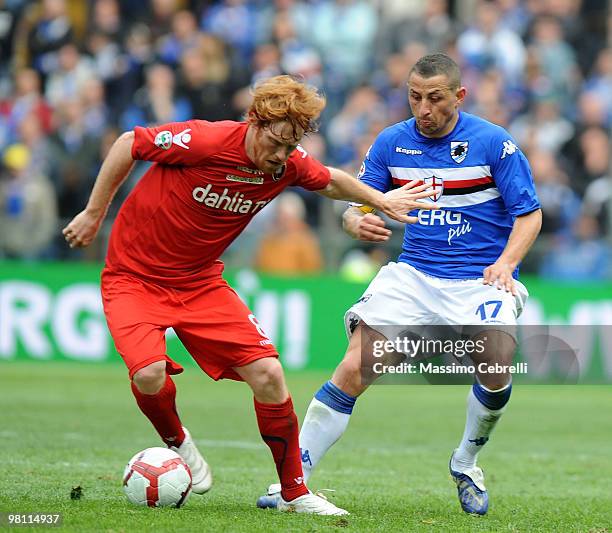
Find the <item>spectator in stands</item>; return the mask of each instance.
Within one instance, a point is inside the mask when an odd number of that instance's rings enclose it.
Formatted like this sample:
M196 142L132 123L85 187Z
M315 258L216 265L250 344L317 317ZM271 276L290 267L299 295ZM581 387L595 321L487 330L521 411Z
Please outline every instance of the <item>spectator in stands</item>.
M0 21L3 21L0 25L0 82L3 77L8 77L9 69L15 58L14 55L17 47L15 45L15 38L21 17L27 4L26 0L14 0L9 2L5 1L0 2Z
M290 10L286 9L281 11L273 17L273 23L271 31L272 40L278 47L280 54L280 64L283 72L295 76L301 77L308 83L315 86L323 85L322 70L322 62L319 54L316 49L299 36L295 19Z
M46 132L51 131L51 122L52 110L41 94L40 76L35 70L27 68L17 70L14 77L14 96L0 103L0 146L18 141L18 131L20 123L32 112L38 116Z
M422 13L411 11L407 13L402 17L390 21L389 28L381 32L378 39L379 44L377 54L380 61L380 55L384 58L393 53L397 53L404 49L406 45L415 42L421 43L425 48L425 53L431 53L446 49L449 42L457 38L458 24L452 20L448 12L448 0L430 0L424 3L424 9Z
M584 83L583 90L591 95L596 99L602 103L605 109L606 122L608 125L612 124L612 46L601 50L596 61L594 70Z
M202 29L216 35L222 39L237 51L235 68L248 68L256 45L260 41L259 36L261 32L258 15L254 5L246 0L221 0L203 11L201 22Z
M233 96L239 84L239 80L233 76L223 51L223 43L213 36L206 35L205 40L214 41L209 46L208 50L201 48L186 50L181 57L180 82L180 92L188 99L194 117L212 121L228 119L230 120L239 119L239 114L233 104ZM220 52L213 51L220 46Z
M580 199L568 185L569 179L559 168L555 157L552 153L540 150L530 152L529 157L537 193L542 209L543 217L541 235L552 235L569 234L573 223L580 213Z
M109 110L106 104L104 84L99 79L92 77L85 82L80 91L79 96L83 105L85 132L93 137L99 137L109 126Z
M531 47L539 61L543 74L550 81L549 97L555 100L561 109L570 110L579 81L579 71L577 66L575 53L569 44L565 41L561 24L554 16L544 15L536 18L532 32L532 42Z
M583 212L574 223L574 230L570 236L559 240L544 257L539 274L549 279L576 282L590 282L608 280L612 279L612 259L610 247L601 237L599 225L596 218Z
M182 55L189 50L198 49L200 46L202 34L199 30L197 20L194 14L187 10L181 10L174 14L172 21L172 31L170 34L163 36L157 41L158 56L162 62L174 66L178 64Z
M32 66L45 76L58 68L58 51L66 44L73 42L74 34L72 23L68 18L66 0L43 0L38 18L34 23L28 35L28 50Z
M407 119L409 115L409 110L406 97L408 73L413 63L408 62L405 55L398 53L387 57L385 61L384 69L377 72L372 78L372 85L383 99L388 115L388 119L390 123L394 123Z
M147 12L148 16L147 25L151 32L153 38L155 41L171 33L172 27L172 23L174 15L179 9L179 0L151 0L148 2L150 5L150 10Z
M317 237L305 222L305 208L300 196L293 192L283 192L274 203L275 215L270 228L268 232L262 236L255 258L254 267L262 273L286 275L293 275L314 274L320 272L323 267L322 255Z
M511 123L509 131L521 146L547 151L557 154L564 145L574 136L574 125L561 114L557 102L552 99L538 101L534 103L532 112L523 114Z
M52 106L56 106L66 100L77 99L86 81L90 79L94 76L94 69L90 58L82 55L75 44L71 43L67 43L58 50L58 68L51 73L48 78L46 83L45 96L47 100Z
M3 167L0 177L0 243L0 257L35 259L44 258L55 235L58 224L56 198L52 185L45 176L32 173L29 162L30 152L23 144L13 144L5 150L2 159Z
M88 27L88 34L98 33L104 35L112 42L120 42L125 38L126 22L121 16L120 7L118 0L94 0L93 7L91 11L91 15Z
M328 156L337 164L343 165L357 157L363 157L364 154L355 154L354 141L371 130L374 123L383 127L389 124L386 115L386 109L380 96L373 87L363 86L354 90L348 97L345 104L337 115L330 121L328 129L328 138L330 149Z
M511 108L510 103L505 97L504 90L505 86L500 72L496 70L490 69L477 78L478 82L473 89L472 97L468 99L465 108L466 111L473 113L494 123L506 128L510 117Z
M58 200L59 217L66 218L74 214L87 199L96 175L98 163L98 147L103 130L93 135L87 128L82 101L78 99L62 101L57 110L57 131L50 137L51 145L52 168L50 176L56 188Z
M19 125L18 135L20 142L24 144L29 152L29 172L34 175L39 175L50 176L53 161L52 152L49 134L43 128L41 116L34 111L32 111L22 119Z
M148 67L146 73L146 85L134 95L133 103L122 116L122 129L129 130L138 125L148 125L189 120L192 116L192 110L188 100L177 94L175 74L171 68L161 63L157 63Z
M252 67L253 73L251 83L253 86L259 81L267 78L279 75L283 73L280 63L280 52L277 45L272 43L259 44L255 49L252 61Z
M566 162L569 172L572 177L571 185L579 194L583 194L590 183L608 173L610 133L600 126L590 126L581 130L564 148L563 154L567 157Z
M603 129L591 128L583 133L584 160L584 167L589 179L589 183L584 194L584 208L586 213L597 218L602 235L612 236L612 176L610 172L610 163L611 153L609 137Z
M364 0L324 0L312 5L312 12L310 36L323 61L324 67L324 79L327 102L325 116L330 117L337 113L350 90L365 81L369 72L373 66L375 40L377 29L378 15L371 3Z
M511 84L517 84L521 82L525 65L526 53L524 44L519 36L515 32L500 25L500 9L494 2L480 0L476 9L474 24L459 36L457 44L458 51L468 66L482 72L494 67L500 71L506 83Z

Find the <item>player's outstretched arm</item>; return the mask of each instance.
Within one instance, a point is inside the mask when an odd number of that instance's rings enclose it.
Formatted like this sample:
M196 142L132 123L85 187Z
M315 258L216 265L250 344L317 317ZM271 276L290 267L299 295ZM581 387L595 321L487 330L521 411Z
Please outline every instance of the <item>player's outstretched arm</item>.
M516 217L512 230L505 248L500 256L494 264L484 269L483 274L483 284L496 285L499 289L503 289L516 295L516 289L512 275L513 272L529 250L540 231L542 222L542 213L540 208L525 215Z
M125 132L115 141L103 163L97 177L88 202L84 210L75 216L62 232L71 248L88 246L96 236L100 226L106 215L109 206L120 185L125 181L134 163L132 156L132 146L134 139L134 132Z
M327 167L331 174L331 181L327 187L316 192L333 199L346 200L371 206L391 218L404 223L416 223L416 217L410 217L405 214L416 209L435 209L436 205L432 203L426 203L418 200L435 195L436 191L431 189L431 185L427 184L418 185L419 181L412 181L397 189L383 193L372 188L343 171L332 167Z

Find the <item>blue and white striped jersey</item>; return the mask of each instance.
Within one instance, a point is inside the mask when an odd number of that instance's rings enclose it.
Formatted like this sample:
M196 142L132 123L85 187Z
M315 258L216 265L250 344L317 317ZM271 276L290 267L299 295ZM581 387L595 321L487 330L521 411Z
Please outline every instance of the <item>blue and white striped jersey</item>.
M365 183L383 192L402 185L414 179L429 183L439 191L436 197L424 201L435 201L441 210L417 210L409 214L419 217L419 224L406 225L402 251L398 261L406 262L424 273L441 278L466 279L482 277L484 268L494 263L501 254L507 242L515 217L527 214L540 207L528 162L511 137L504 129L476 116L461 112L454 130L443 138L428 138L420 134L413 119L396 124L381 132L366 155L359 177ZM518 278L518 268L513 274Z

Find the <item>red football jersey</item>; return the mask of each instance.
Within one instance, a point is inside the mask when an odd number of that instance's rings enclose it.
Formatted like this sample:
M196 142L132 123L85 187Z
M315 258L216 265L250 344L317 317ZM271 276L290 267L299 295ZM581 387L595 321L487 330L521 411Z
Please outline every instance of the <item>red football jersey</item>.
M221 271L222 263L217 259L257 213L288 186L300 186L309 190L325 189L330 180L329 170L299 147L289 156L284 174L280 177L265 173L257 169L247 156L244 145L247 123L228 121L212 122L193 120L187 122L167 124L152 128L135 128L132 158L154 162L125 201L113 226L106 261L107 268L114 272L127 272L163 285L189 286Z

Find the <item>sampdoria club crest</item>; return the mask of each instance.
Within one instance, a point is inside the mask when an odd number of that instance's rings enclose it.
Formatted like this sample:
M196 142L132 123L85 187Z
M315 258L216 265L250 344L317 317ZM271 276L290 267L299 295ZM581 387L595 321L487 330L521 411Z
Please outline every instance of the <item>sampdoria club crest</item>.
M457 163L462 163L465 159L467 155L468 151L468 141L452 141L450 145L450 151L452 159Z

